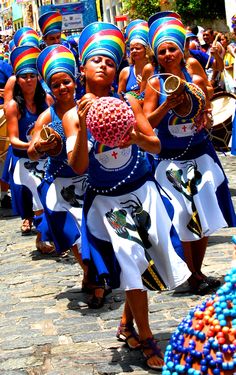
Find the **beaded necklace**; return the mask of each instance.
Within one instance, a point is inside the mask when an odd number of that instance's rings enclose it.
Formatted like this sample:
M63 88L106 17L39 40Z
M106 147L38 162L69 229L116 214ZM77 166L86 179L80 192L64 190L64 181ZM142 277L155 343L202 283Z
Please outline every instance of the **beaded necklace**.
M132 170L129 174L129 175L125 177L125 178L120 181L115 185L109 188L96 188L88 182L88 188L97 193L108 193L114 191L118 188L125 184L131 177L135 172L137 168L140 161L141 153L141 152L139 149L137 152L137 159L134 166Z

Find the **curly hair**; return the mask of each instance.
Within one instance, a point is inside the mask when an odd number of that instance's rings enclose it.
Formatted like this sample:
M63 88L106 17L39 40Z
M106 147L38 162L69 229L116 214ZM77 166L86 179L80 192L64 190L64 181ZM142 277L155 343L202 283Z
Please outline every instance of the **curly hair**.
M37 81L37 84L34 96L34 101L36 105L36 113L38 114L42 113L45 109L45 106L46 94L39 81ZM15 82L13 93L13 99L17 102L21 116L25 113L25 110L26 106L24 96L20 86L17 81Z

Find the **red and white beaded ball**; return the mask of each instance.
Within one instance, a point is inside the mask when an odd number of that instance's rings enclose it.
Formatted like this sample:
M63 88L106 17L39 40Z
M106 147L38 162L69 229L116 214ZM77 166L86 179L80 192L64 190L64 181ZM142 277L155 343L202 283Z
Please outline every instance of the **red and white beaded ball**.
M99 142L107 146L111 147L115 147L119 146L122 140L126 137L129 130L136 125L136 121L132 109L123 101L117 98L111 97L101 97L94 101L89 110L87 115L86 122L87 126L91 133L94 138Z

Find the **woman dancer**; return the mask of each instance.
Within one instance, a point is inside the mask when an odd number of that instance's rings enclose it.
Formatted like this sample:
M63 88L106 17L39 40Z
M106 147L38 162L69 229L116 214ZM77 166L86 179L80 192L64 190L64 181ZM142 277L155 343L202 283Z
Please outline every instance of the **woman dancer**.
M68 164L65 143L65 136L62 127L62 118L65 113L76 105L74 100L75 86L75 60L71 51L63 45L53 45L45 48L40 54L37 61L38 71L52 91L55 101L53 105L40 115L34 127L34 133L29 147L28 154L32 160L38 160L42 154L47 154L48 156L44 179L38 189L48 223L56 249L59 254L64 253L67 249L71 248L76 258L84 271L84 278L82 283L84 291L92 290L96 286L90 286L86 277L86 268L81 260L80 247L81 240L80 235L80 230L82 214L83 197L86 186L86 176L77 176ZM90 303L90 307L101 307L103 302L104 289L94 291L93 301Z
M140 105L132 95L128 95L118 102L125 106L125 113L130 111L136 122L136 127L130 129L129 140L120 142L119 146L109 147L96 140L86 129L86 117L88 110L102 99L108 100L112 106L110 99L111 86L124 52L124 40L121 31L113 24L96 22L84 28L79 41L79 50L82 63L81 69L85 79L87 93L78 104L78 115L75 107L63 117L63 125L67 139L67 150L69 163L79 175L88 170L88 187L85 194L84 207L84 222L82 226L82 252L83 260L88 262L88 266L99 280L105 277L111 287L119 287L125 290L126 298L123 315L117 334L118 339L126 341L130 348L141 348L150 368L159 369L163 366L163 355L152 334L148 319L148 310L147 289L162 290L168 287L173 288L189 277L189 271L174 247L170 238L172 224L163 204L144 152L140 149L159 153L161 144L142 112ZM98 112L95 107L93 112L101 118L112 121L108 108ZM118 135L118 120L123 114L118 112L113 133ZM134 320L138 328L138 335L134 328Z
M166 192L174 207L174 215L173 222L183 244L187 264L192 273L189 281L192 291L198 294L203 294L211 288L219 285L219 281L214 278L205 276L201 270L209 235L221 228L227 226L235 226L235 215L226 178L214 149L208 137L208 133L205 128L210 128L212 124L212 116L207 104L202 115L193 119L200 107L201 100L197 97L183 94L175 93L167 95L164 89L165 79L171 75L175 75L183 80L198 85L192 87L196 92L198 86L206 92L203 78L192 73L191 68L184 63L185 30L181 20L171 16L165 17L161 11L151 18L149 38L156 57L161 68L159 76L154 76L146 88L144 104L144 112L152 125L158 132L162 145L161 153L157 157L157 165L155 175L158 182Z
M14 49L11 53L11 62L16 78L16 82L14 88L13 98L8 104L6 111L6 117L9 136L12 147L12 158L10 170L10 182L13 198L15 202L17 212L19 213L23 220L22 234L30 233L34 214L39 217L42 213L43 209L37 190L37 187L41 182L43 178L45 160L40 160L36 163L32 163L29 159L27 153L29 145L29 140L28 135L40 113L45 110L50 101L41 87L38 80L38 74L36 66L36 59L41 51L36 47L21 46ZM38 232L36 243L37 249L43 252L51 252L55 249L52 245L41 242L41 233ZM30 201L33 205L28 205Z
M127 41L129 48L131 65L122 69L120 73L119 78L118 92L133 92L139 95L140 93L140 86L142 79L142 75L145 65L149 62L149 58L152 53L148 45L148 25L146 21L138 19L133 21L128 25L126 29Z

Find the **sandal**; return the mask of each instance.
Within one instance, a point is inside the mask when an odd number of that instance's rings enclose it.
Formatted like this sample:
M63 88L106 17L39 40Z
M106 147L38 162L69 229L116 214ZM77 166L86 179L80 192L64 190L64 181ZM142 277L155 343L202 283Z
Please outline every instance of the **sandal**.
M141 342L141 347L143 354L146 359L146 363L149 368L156 370L162 370L162 369L164 365L164 355L161 349L158 345L156 339L155 341L154 337L150 337L142 341ZM155 357L155 356L163 362L161 365L155 365L150 364L148 360L153 357Z
M206 294L210 293L212 286L207 282L206 278L199 278L198 274L196 273L192 273L192 274L188 280L188 281L190 288L190 292L192 292L194 294L203 296Z
M88 306L92 309L98 309L104 306L105 301L105 297L110 293L112 292L112 289L109 287L107 288L103 286L97 286L93 288L93 291L94 293L92 297L88 302ZM103 295L101 296L97 296L96 294L96 290L101 290L103 291Z
M41 254L46 255L44 254L56 255L58 256L57 252L55 250L55 246L51 242L43 241L41 239L41 233L39 232L37 233L36 242L36 248Z
M209 286L213 288L217 288L221 286L221 282L220 279L216 278L217 277L207 276L203 275L203 279Z
M32 219L30 218L25 218L22 223L21 230L21 232L22 236L31 234L32 226L33 226L32 221Z
M133 322L128 322L130 323L124 324L120 323L120 324L117 331L116 337L117 337L119 341L121 341L125 342L128 347L133 350L140 349L141 346L139 336L134 327ZM132 342L136 342L136 344L132 346Z
M54 254L58 256L58 254L55 250L55 246L49 242L39 241L37 242L36 243L36 247L39 252L44 255L47 254L54 255Z

